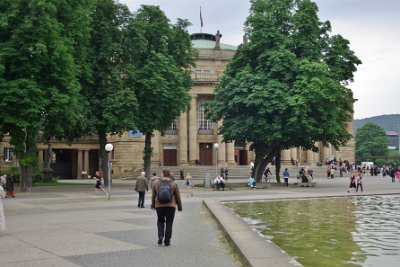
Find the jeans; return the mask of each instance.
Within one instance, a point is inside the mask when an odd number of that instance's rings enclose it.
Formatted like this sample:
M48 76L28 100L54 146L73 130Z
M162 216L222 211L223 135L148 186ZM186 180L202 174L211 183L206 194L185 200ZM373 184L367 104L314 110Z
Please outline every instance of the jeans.
M363 188L362 183L357 183L356 192L358 192L358 189L361 188L361 192L363 192Z
M288 178L284 178L284 183L287 188L288 186Z
M172 235L172 229L174 218L175 212L175 208L171 207L158 207L160 208L156 208L157 216L158 217L157 222L158 232L158 236L160 239L165 237L165 240L170 240Z
M144 206L145 192L137 192L139 193L138 206L138 207L142 207Z

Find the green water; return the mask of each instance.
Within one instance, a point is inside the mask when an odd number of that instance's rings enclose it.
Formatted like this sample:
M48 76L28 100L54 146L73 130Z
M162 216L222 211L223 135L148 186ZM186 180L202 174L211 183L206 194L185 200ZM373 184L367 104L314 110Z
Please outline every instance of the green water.
M318 266L331 267L361 266L366 259L366 255L352 237L352 233L356 232L356 220L355 215L356 207L350 198L343 198L339 199L307 200L265 202L243 203L238 203L226 204L257 229L299 262L306 267Z

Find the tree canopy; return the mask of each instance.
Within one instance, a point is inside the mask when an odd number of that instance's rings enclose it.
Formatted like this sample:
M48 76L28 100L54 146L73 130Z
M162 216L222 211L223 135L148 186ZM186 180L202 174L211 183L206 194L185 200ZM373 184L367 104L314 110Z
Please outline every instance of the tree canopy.
M356 158L367 158L373 156L384 156L388 155L388 151L389 141L387 137L384 129L376 124L372 123L367 123L362 127L357 130L355 138L356 146Z
M99 148L102 161L102 169L105 174L108 170L105 148L107 141L107 134L120 134L125 131L135 128L135 124L137 117L138 104L133 87L127 84L128 71L132 69L132 60L128 55L129 49L133 44L129 42L127 30L128 25L132 19L132 15L127 6L120 4L113 0L97 0L92 13L91 32L88 51L88 60L90 76L83 88L83 93L88 103L87 108L89 124L92 133L98 134L99 138Z
M330 35L331 28L329 21L321 22L317 16L318 8L316 4L309 0L251 0L250 14L245 23L245 30L249 41L239 46L237 53L228 65L215 91L215 97L208 107L210 117L215 121L224 120L219 132L223 137L225 142L251 142L256 155L255 165L257 181L261 179L265 167L276 155L279 159L281 150L296 147L317 151L315 143L319 141L326 145L331 144L337 148L347 142L351 137L347 130L347 122L352 120L353 94L346 85L353 80L353 73L361 62L350 48L348 41L339 35Z
M149 6L143 5L134 15L133 19L128 27L129 35L132 41L131 52L134 59L134 67L129 77L129 82L135 91L136 96L140 105L137 116L137 127L145 136L144 163L146 175L150 173L150 163L152 151L151 146L151 137L154 131L157 130L162 132L166 130L177 117L183 112L187 110L190 104L190 97L188 92L191 86L191 80L189 68L194 64L196 53L192 46L189 35L186 28L191 24L186 20L178 19L177 23L171 24L163 11L156 6Z
M81 73L75 57L76 48L75 43L79 40L84 41L87 31L87 24L76 26L86 18L75 21L62 19L62 15L68 12L71 17L80 12L88 15L86 1L74 1L42 0L34 1L6 0L0 2L0 96L0 127L2 132L8 132L11 137L10 143L14 146L14 150L20 159L23 173L21 181L21 190L30 191L32 184L32 169L36 161L36 136L39 131L43 131L44 135L50 137L64 137L68 131L83 120L79 116L78 98L80 89L79 77Z

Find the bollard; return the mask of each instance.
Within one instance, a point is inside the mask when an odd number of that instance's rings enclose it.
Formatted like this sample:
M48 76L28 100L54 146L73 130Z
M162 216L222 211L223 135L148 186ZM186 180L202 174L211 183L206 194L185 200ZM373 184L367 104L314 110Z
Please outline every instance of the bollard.
M210 175L209 173L205 173L204 182L204 187L206 188L210 188Z

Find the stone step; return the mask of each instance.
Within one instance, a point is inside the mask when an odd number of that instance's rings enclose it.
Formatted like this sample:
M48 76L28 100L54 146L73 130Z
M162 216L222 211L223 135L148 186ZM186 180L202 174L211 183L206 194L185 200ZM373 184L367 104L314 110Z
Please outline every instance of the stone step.
M216 171L219 175L220 171L220 167L216 170L215 166L188 166L190 167L183 168L185 176L189 172L194 179L204 179L207 172L212 178L216 175ZM228 175L229 179L238 179L236 178L244 179L249 177L250 171L249 166L228 166ZM151 173L155 172L159 176L162 170L162 169L166 168L170 169L174 177L179 180L180 167L176 166L167 167L165 166L151 166ZM313 172L313 177L326 177L326 166L312 166ZM297 176L299 169L300 171L301 166L283 165L281 168L281 176L285 168L289 168L288 169L291 178ZM140 170L128 176L122 178L126 179L135 179L140 174ZM270 169L273 174L272 176L275 176L275 166L270 166ZM336 171L336 176L339 176L339 171Z

